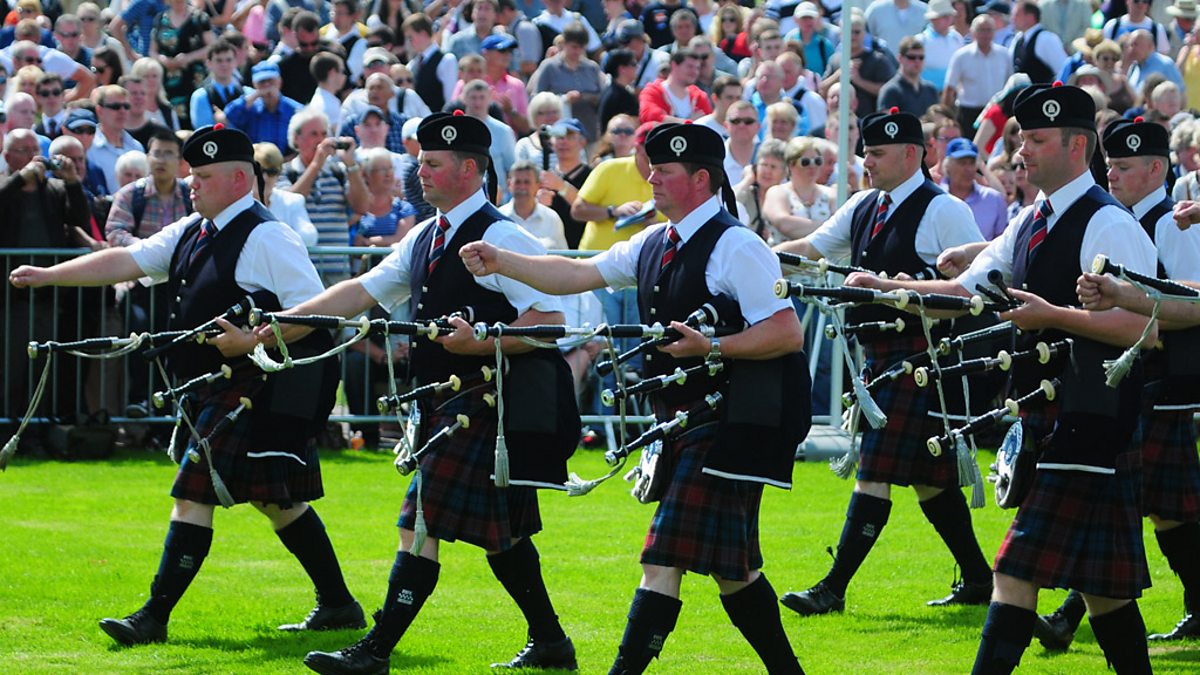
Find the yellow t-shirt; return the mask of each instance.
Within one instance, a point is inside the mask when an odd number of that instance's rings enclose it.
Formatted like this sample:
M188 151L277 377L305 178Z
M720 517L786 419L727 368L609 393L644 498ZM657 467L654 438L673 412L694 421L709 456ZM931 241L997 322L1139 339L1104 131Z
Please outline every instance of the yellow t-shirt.
M631 201L645 202L652 199L652 191L650 186L639 172L634 157L608 159L594 168L579 191L578 196L588 203L603 206L618 206ZM614 220L588 221L579 245L580 250L608 250L613 244L630 239L648 224L661 221L661 215L656 213L649 223L627 227L618 231L614 229Z

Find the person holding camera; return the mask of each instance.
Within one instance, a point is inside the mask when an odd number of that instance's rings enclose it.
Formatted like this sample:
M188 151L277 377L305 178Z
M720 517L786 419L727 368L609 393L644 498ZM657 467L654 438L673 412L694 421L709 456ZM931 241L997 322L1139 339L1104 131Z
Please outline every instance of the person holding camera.
M572 207L592 169L585 161L586 156L584 151L587 141L583 126L577 118L570 118L560 123L543 127L545 135L550 138L555 154L559 159L557 170L549 169L541 172L539 196L540 201L558 214L563 224L568 248L577 249L587 221L573 217Z
M292 117L288 127L288 140L298 155L285 165L276 188L304 195L309 216L318 231L318 246L348 246L350 242L349 229L351 216L367 211L370 195L354 153L356 142L350 137L328 138L329 119L322 113L304 109ZM348 257L335 255L316 255L312 260L326 283L332 283L348 277L350 272Z

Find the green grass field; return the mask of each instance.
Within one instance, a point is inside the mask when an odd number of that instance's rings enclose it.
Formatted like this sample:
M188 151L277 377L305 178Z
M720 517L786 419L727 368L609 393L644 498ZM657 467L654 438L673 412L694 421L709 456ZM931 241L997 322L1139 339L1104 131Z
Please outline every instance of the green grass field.
M267 521L247 505L218 513L214 545L200 575L173 615L169 644L120 649L96 627L98 618L127 614L141 605L156 567L171 501L166 494L174 471L166 458L127 452L107 462L62 463L17 459L0 481L0 673L303 673L302 656L311 649L336 649L358 638L359 632L285 635L273 627L302 618L313 602L307 577L270 531ZM846 614L802 619L783 609L785 625L808 673L964 673L971 669L985 608L931 609L924 601L945 594L952 579L952 559L920 512L911 491L898 492L889 525L849 591ZM617 480L582 498L542 493L544 532L536 538L550 590L566 629L577 644L582 672L604 673L611 663L640 572L636 559L652 507L637 504ZM432 673L483 673L490 662L509 659L524 642L524 622L491 574L480 550L462 544L443 546L441 584L392 658L393 669ZM393 471L389 456L330 452L324 459L327 498L317 503L342 561L349 584L369 613L379 606L396 546L395 516L407 481ZM768 489L761 522L766 570L779 593L808 586L822 576L830 563L825 547L836 543L851 485L836 478L823 464L798 464L792 493ZM724 615L711 579L687 578L683 588L684 610L653 673L759 673L759 661ZM1147 527L1146 542L1154 584L1140 603L1151 632L1169 629L1182 614L1182 593ZM1103 673L1105 662L1086 622L1069 654L1048 655L1035 640L1023 659L1021 673ZM1200 644L1153 649L1152 662L1158 673L1200 672ZM976 529L988 557L993 556L1012 514L990 505L975 514ZM604 464L598 453L579 453L571 468L588 478L601 474ZM1048 612L1064 595L1062 591L1042 593L1041 609Z

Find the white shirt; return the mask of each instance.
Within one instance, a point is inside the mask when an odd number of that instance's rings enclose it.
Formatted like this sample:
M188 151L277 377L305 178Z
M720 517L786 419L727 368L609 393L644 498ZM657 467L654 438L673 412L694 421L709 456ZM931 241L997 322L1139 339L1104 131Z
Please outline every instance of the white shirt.
M986 55L981 52L977 43L971 43L957 50L950 59L944 84L945 88L957 89L958 105L976 108L984 107L995 94L1001 90L1013 72L1012 54L1008 48L993 43L990 52Z
M249 293L264 290L274 293L284 309L303 303L321 293L324 288L300 237L286 225L277 221L266 221L255 227L249 235L238 258L235 270L235 282ZM195 220L194 214L169 225L150 237L137 240L125 249L132 255L135 262L154 284L168 280L171 260L187 226ZM248 193L218 214L212 221L220 233L231 221L254 203L253 197Z
M539 240L549 250L565 250L569 248L565 236L563 224L559 215L552 209L542 204L535 202L533 211L528 218L521 218L517 212L513 200L497 208L499 211Z
M969 243L985 241L970 209L966 203L949 194L943 193L933 198L917 226L914 245L917 255L928 264L935 265L938 255L945 249ZM833 261L848 259L852 251L852 222L854 211L863 200L876 192L866 189L854 195L835 212L832 217L806 238L824 256ZM919 170L889 193L892 200L885 222L889 222L899 208L925 181L924 174Z
M563 10L558 16L553 14L546 8L532 20L534 24L541 24L552 28L560 34L571 22L580 22L588 34L587 52L594 52L600 49L602 45L598 35L590 22L578 13L567 10Z
M1155 277L1156 267L1155 249L1149 238L1129 211L1118 205L1101 207L1091 218L1084 233L1078 262L1080 270L1089 270L1096 255L1105 254L1115 263L1121 264L1131 271ZM956 281L972 293L978 284L989 285L987 278L989 271L995 269L1001 271L1007 284L1011 281L1015 243L1022 225L1046 196L1040 192L1038 201L1022 210L1001 235L992 241L975 259L970 266ZM1062 214L1089 189L1096 183L1089 171L1085 172L1049 196L1052 212L1047 222L1047 233L1051 232Z
M339 134L341 127L341 117L342 103L334 94L318 86L308 105L309 110L325 114L329 121L329 134L335 137Z
M760 237L746 227L734 227L727 230L717 242L705 268L706 287L713 294L723 293L739 302L744 319L754 325L778 312L793 307L789 301L776 298L772 287L781 275L780 264L776 256ZM636 286L637 282L637 265L642 246L653 239L666 237L667 226L674 226L681 239L676 250L682 250L703 225L721 210L720 198L714 196L699 206L677 223L663 223L648 227L627 241L619 242L592 259L607 284L614 289Z
M415 242L426 227L436 227L437 217L411 229L388 256L374 268L358 278L364 290L381 305L390 311L410 298L410 280ZM563 310L558 299L508 277L492 274L473 278L479 286L491 291L501 293L520 315L531 309L543 312L558 312ZM536 238L511 221L495 221L485 232L482 240L499 248L529 255L542 255L547 251ZM464 221L488 203L481 189L448 212L443 214L452 225L446 235L447 245L451 241ZM457 251L446 250L442 255L457 255Z
M1035 56L1050 68L1051 73L1057 74L1062 68L1067 59L1067 55L1061 39L1059 36L1047 30L1039 23L1035 25L1028 30L1017 34L1012 44L1014 45L1023 35L1037 32L1035 46L1034 45Z
M723 163L723 167L730 184L735 185L739 184L743 178L746 168L749 164L743 164L738 161L730 150L730 140L725 140L725 157ZM749 162L753 163L758 151L758 144L756 143Z
M727 130L723 124L717 121L715 114L708 114L696 119L694 123L705 126L717 132L721 137L723 139L727 140L729 135Z
M317 246L319 234L315 226L309 218L306 207L306 199L303 195L285 190L271 190L271 203L268 209L277 217L279 221L289 226L301 239L305 246Z
M1170 43L1166 27L1163 23L1155 22L1151 16L1145 16L1141 22L1133 22L1127 14L1118 18L1110 19L1103 27L1102 32L1104 37L1115 41L1119 37L1118 31L1122 34L1129 33L1139 29L1144 29L1149 32L1153 32L1156 43L1156 51L1166 55L1170 55Z
M436 71L438 79L442 84L444 92L444 98L446 102L454 101L453 92L458 79L458 67L457 60L453 54L443 53L443 58L439 61ZM429 60L438 46L434 42L420 55L423 63ZM416 62L415 58L408 63L408 67L415 77L417 73Z
M1172 211L1167 211L1155 224L1154 244L1157 250L1157 255L1164 267L1169 278L1187 281L1200 281L1200 230L1194 227L1187 230L1180 230L1176 224ZM1140 220L1147 212L1166 198L1165 187L1159 187L1132 207L1134 217Z
M58 74L65 80L72 78L79 68L84 67L65 53L39 44L37 48L42 62L40 66L44 72ZM9 73L15 74L11 51L12 45L0 50L0 65Z

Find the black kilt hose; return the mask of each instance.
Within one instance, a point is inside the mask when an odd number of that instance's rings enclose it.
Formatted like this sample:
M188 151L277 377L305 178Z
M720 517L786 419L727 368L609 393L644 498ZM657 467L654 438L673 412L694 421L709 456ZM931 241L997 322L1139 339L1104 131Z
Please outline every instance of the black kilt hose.
M1200 522L1200 458L1197 451L1195 426L1192 409L1181 410L1149 411L1142 416L1142 515L1153 515L1162 519L1186 522Z
M280 434L276 444L254 432L254 412L245 409L231 426L209 439L213 464L236 503L260 502L288 508L299 502L315 501L324 495L318 453L301 434ZM255 367L239 367L232 379L204 387L195 399L199 404L188 410L200 436L206 438L215 426L240 404L240 397L253 398L264 389L265 381ZM220 504L213 489L206 458L184 427L175 432L180 443L187 439L188 448L198 451L201 461L194 463L185 453L171 491L171 497L212 505Z
M1141 454L1132 444L1130 449L1117 454L1114 475L1079 471L1037 470L1029 494L1019 509L996 556L994 568L996 572L1027 581L1040 588L1064 588L1104 597L1123 599L1137 598L1151 585L1145 555L1140 508L1141 476ZM1056 417L1056 404L1026 416L1027 432L1040 442L1047 434L1049 425Z
M876 431L860 418L859 427L863 432L859 448L860 458L856 479L902 486L921 485L942 488L958 488L958 475L955 453L949 452L935 458L928 450L926 444L929 438L944 433L940 418L928 414L930 410L939 411L935 384L920 389L911 376L903 376L873 392L873 398L888 418L887 426ZM867 363L873 378L908 357L925 350L925 338L903 338L870 344L865 349ZM950 382L948 386L957 386L957 382Z
M726 479L703 473L706 456L717 444L719 425L715 422L691 428L679 436L664 442L657 470L670 472L669 482L654 514L645 540L640 563L677 568L704 575L715 575L728 580L747 580L751 571L760 569L763 564L758 535L758 516L763 487L762 483Z
M422 422L418 444L423 445L432 434L455 423L457 414L467 414L471 424L425 453L420 460L422 509L429 536L447 542L460 540L490 551L501 551L510 549L514 540L537 534L542 526L535 488L514 486L499 488L495 486L493 478L498 417L495 409L487 407L482 395L493 388L489 386L476 388L451 396L439 396L422 402ZM397 524L402 529L412 530L415 525L417 491L415 481L410 483Z

